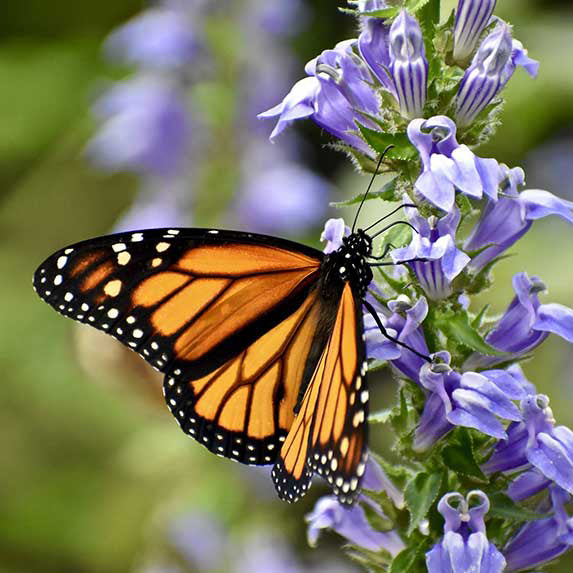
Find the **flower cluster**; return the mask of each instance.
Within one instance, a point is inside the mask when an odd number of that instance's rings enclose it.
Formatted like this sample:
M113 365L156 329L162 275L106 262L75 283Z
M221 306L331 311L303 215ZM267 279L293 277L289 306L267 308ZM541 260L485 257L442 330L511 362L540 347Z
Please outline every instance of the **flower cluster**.
M394 447L404 465L370 462L359 505L347 511L332 497L321 498L309 518L309 540L314 544L321 529L330 528L345 538L366 563L398 570L458 573L470 571L493 573L525 571L546 564L573 545L573 519L566 511L573 490L573 431L555 423L547 396L539 393L518 364L552 333L573 344L573 310L560 304L539 300L546 288L541 279L520 271L513 278L515 296L501 316L493 318L472 309L472 296L491 285L491 270L539 218L555 216L573 224L573 204L543 189L523 189L524 171L478 155L473 148L492 134L503 88L519 65L535 78L538 65L512 36L511 26L494 16L495 0L459 0L454 16L442 24L430 10L396 8L384 2L357 2L360 37L342 42L306 64L307 77L297 82L282 102L259 117L279 119L270 137L273 141L294 120L309 118L338 139L337 145L350 152L360 168L371 171L373 162L388 144L396 145L385 164L396 176L385 188L384 199L402 203L409 228L386 239L377 252L395 264L393 271L376 273L368 297L386 331L383 335L370 312L363 315L367 353L374 367L387 364L400 385L399 405L372 416L372 420L390 424L397 435ZM325 254L336 250L349 230L342 219L330 219L324 228Z
M331 185L304 165L294 138L291 144L273 148L268 146L265 133L254 112L269 105L288 86L291 58L286 46L295 22L300 26L306 20L303 4L295 1L273 6L263 0L242 0L232 13L223 15L221 8L202 1L186 2L158 1L110 35L104 46L107 57L116 64L126 65L135 71L130 76L109 86L92 107L100 128L87 146L87 156L98 168L110 172L123 171L137 174L143 184L135 206L117 228L189 224L202 194L213 194L213 185L208 183L217 177L224 180L216 187L234 186L236 193L233 212L235 219L227 224L243 226L252 230L299 233L317 224L325 213ZM242 68L234 89L240 96L233 112L226 104L229 88L211 71L219 56L211 38L218 26L227 31L227 19L240 25L232 27L237 36L235 44L243 49L234 55L236 61L224 63ZM152 212L157 219L149 225L144 215ZM228 184L221 173L237 173Z

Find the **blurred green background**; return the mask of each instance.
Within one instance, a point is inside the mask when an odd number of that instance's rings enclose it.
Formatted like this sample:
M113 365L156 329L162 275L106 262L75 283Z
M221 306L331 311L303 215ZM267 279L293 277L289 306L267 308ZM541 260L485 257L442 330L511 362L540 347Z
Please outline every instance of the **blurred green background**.
M2 386L0 405L0 573L168 571L161 563L176 563L180 556L173 524L191 514L215 520L223 532L219 551L235 558L261 530L286 539L304 562L318 559L306 546L303 517L319 494L318 487L301 503L291 507L276 500L266 476L214 457L180 433L164 406L152 376L138 364L55 314L35 296L30 285L34 268L52 251L68 243L107 232L135 196L137 179L126 175L106 176L88 165L81 153L95 126L88 109L101 81L118 73L101 57L101 44L110 31L141 10L144 2L132 0L102 0L95 2L15 0L3 3L0 24L0 255L3 270L0 282L0 366ZM479 155L494 156L505 163L525 166L530 187L542 187L573 201L573 71L569 62L573 36L573 11L568 0L504 0L496 12L513 23L518 37L542 66L535 82L519 71L507 87L503 128ZM512 297L511 276L521 270L541 276L551 289L545 300L573 306L573 229L554 219L539 222L495 271L495 287L483 297L501 312ZM573 427L573 356L569 344L551 336L524 369L529 378L550 395L557 422ZM353 20L336 12L333 1L307 0L309 23L291 41L301 74L304 62L353 32ZM310 142L310 164L333 182L338 200L364 189L365 182L353 172L344 157L321 147L325 141L317 128L306 124L300 131ZM221 201L215 186L201 198L195 223L200 226L212 221ZM573 568L573 556L552 570L564 573ZM372 389L386 399L393 389L377 391L375 380Z

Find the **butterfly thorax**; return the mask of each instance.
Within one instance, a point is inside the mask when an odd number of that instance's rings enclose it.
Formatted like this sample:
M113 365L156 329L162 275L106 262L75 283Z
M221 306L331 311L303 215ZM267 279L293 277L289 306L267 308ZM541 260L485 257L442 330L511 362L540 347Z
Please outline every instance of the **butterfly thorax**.
M329 254L325 262L328 266L328 276L333 278L335 276L342 281L349 281L360 297L364 296L373 277L367 258L372 253L372 240L363 230L359 229L358 231L343 238L343 244L335 251Z

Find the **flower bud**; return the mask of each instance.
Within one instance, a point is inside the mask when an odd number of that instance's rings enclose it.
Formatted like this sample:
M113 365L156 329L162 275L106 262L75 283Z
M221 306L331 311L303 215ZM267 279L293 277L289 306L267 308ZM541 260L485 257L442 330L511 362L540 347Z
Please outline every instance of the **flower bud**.
M428 63L426 59L422 31L416 19L403 10L398 16L392 25L390 31L390 68L401 113L408 118L422 117L426 98L428 67Z
M454 50L453 55L455 60L462 63L470 57L474 50L481 34L487 25L496 5L496 0L459 0L456 12L454 30Z
M492 100L503 86L502 79L506 66L512 55L512 39L510 29L506 24L500 24L482 43L465 74L462 80L456 99L456 109L455 113L456 123L461 126L470 124L474 119Z

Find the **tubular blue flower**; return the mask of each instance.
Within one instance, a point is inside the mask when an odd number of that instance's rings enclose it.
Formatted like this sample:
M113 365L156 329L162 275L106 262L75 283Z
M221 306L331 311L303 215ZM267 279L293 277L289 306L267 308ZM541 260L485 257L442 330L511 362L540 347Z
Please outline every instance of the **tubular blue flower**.
M516 274L513 278L513 285L516 295L501 318L485 338L486 342L498 350L510 354L512 358L517 358L531 351L545 340L550 333L554 333L568 341L573 343L573 310L558 303L540 304L538 293L545 290L545 284L537 277L529 278L526 272ZM475 353L465 362L465 367L470 368L486 367L501 361L507 361L510 356L487 356Z
M180 169L187 154L190 142L190 119L181 94L174 88L158 80L148 77L138 78L117 84L96 103L94 111L103 121L101 128L88 144L87 153L96 165L107 170L114 171L125 170L133 172L166 177L175 175Z
M391 254L392 259L396 262L417 258L426 258L429 262L414 262L409 264L428 298L435 300L446 298L452 294L452 282L469 263L470 257L457 248L455 242L455 234L460 221L460 212L455 206L446 216L440 219L433 217L427 220L418 214L417 209L407 208L406 212L409 220L419 233L413 233L411 244L402 248L394 249Z
M456 138L456 126L452 120L445 116L435 116L427 120L417 118L410 122L407 132L411 142L419 151L422 163L422 172L415 183L415 191L431 203L448 213L454 205L456 190L478 200L484 195L493 200L497 199L498 186L504 180L504 172L496 159L485 159L477 156L465 145L458 145Z
M491 456L482 468L488 475L497 472L510 472L535 468L544 476L573 495L573 432L565 426L556 426L547 395L538 394L525 397L521 402L523 420L509 425L506 437L497 444ZM523 499L522 492L530 487L535 490L531 483L523 483L513 487L513 495ZM527 480L535 480L536 476L528 475ZM537 476L537 483L541 480Z
M460 84L455 104L456 109L455 114L456 121L459 126L464 126L470 124L480 112L484 110L507 83L513 74L517 66L523 67L530 76L536 77L539 63L527 56L527 52L519 41L512 40L510 27L500 20L497 26L483 41L474 57L470 66L466 71Z
M464 498L460 493L452 492L443 496L438 505L438 509L444 518L444 535L441 541L426 553L426 563L429 573L464 573L468 572L477 573L502 573L505 569L506 562L504 557L496 547L487 538L484 519L490 507L489 499L483 491L473 490ZM469 506L477 501L477 505Z
M573 546L573 518L569 517L564 507L570 496L560 488L551 487L551 504L549 508L544 504L539 508L543 513L550 508L553 514L551 517L527 522L509 542L504 549L503 553L507 561L507 573L529 570L534 567L541 566L559 557Z
M416 19L409 15L407 11L402 10L391 26L389 35L390 69L394 83L396 95L402 115L408 118L422 117L426 98L428 69L428 63L425 56L424 43L421 29Z
M500 22L493 32L489 34L480 46L469 67L466 71L462 80L456 98L455 109L455 118L458 125L463 126L470 124L481 111L487 106L503 87L502 78L504 72L512 54L512 45L511 30L507 24Z
M273 165L261 170L249 170L247 178L243 182L236 211L241 223L251 229L262 232L288 231L298 233L317 223L323 217L330 189L328 182L304 167L291 162Z
M541 190L526 190L519 193L516 188L524 183L524 171L520 168L514 168L510 170L502 165L505 174L504 179L507 183L503 195L496 202L488 201L475 228L473 229L464 246L466 251L480 251L470 262L469 267L473 272L477 272L510 247L529 230L535 220L549 216L557 216L573 224L573 202L563 200L547 191Z
M186 11L168 8L159 8L147 10L111 34L104 47L112 57L120 59L132 64L163 69L177 68L191 63L197 54L200 44L193 24Z
M422 296L414 305L407 296L403 295L388 303L389 312L384 310L379 304L374 304L378 314L389 334L425 355L429 353L421 326L428 313L428 305L426 299ZM419 383L418 373L425 362L424 359L405 348L396 344L383 336L371 315L367 312L364 316L364 324L367 356L378 360L387 361L403 375Z
M334 50L326 50L321 55L307 63L305 70L309 77L299 81L279 105L258 115L259 118L279 118L276 126L271 135L271 140L275 139L294 119L310 118L321 127L339 139L365 153L372 155L372 151L358 134L357 121L375 128L364 114L379 115L378 98L370 86L372 77L368 67L355 52L356 39L338 43Z
M307 536L310 546L316 546L321 529L331 529L355 545L373 551L379 551L384 550L395 556L404 548L404 544L395 531L383 532L376 531L369 523L364 510L360 505L356 504L350 508L346 508L340 504L334 496L325 496L318 500L312 512L305 517L308 524ZM383 517L385 517L378 506L363 496L362 500L366 502Z
M449 367L450 357L448 352L443 351L436 354L432 364L423 364L420 373L420 383L428 392L425 406L415 433L413 446L416 451L425 451L455 426L461 426L474 428L485 434L501 439L508 436L498 418L515 421L521 420L521 415L513 400L521 399L528 394L519 377L514 377L509 370L487 370L479 373L473 372L458 373Z
M390 56L389 43L390 27L385 20L374 18L366 18L363 25L363 29L358 39L358 46L360 54L369 67L376 78L385 89L395 95L395 87L392 79L388 72L390 68Z
M455 13L454 36L454 48L453 55L455 61L463 63L471 56L483 31L488 24L495 8L496 0L459 0Z

